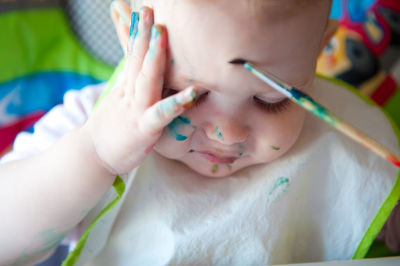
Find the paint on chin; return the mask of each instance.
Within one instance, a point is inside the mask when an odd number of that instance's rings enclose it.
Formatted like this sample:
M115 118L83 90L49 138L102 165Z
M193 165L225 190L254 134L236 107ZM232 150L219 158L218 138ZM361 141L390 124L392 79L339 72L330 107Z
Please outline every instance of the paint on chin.
M214 164L211 169L211 171L214 175L215 174L217 173L219 169L219 165L218 164Z
M182 128L186 126L191 125L191 121L187 118L180 116L179 116L173 120L168 126L168 129L171 136L177 141L185 141L188 137L181 134Z

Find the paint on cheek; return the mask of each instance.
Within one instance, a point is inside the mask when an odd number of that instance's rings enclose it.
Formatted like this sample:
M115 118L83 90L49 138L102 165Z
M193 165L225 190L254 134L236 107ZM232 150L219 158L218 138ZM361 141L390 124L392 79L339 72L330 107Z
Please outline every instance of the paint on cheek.
M178 141L185 141L187 138L187 136L185 136L179 133L182 129L182 128L191 124L190 120L184 117L180 116L179 116L173 120L168 126L168 128L170 135Z
M279 151L280 149L281 148L276 146L270 145L270 147L272 150Z
M214 130L214 134L216 134L219 140L220 139L222 141L224 141L224 139L221 131L220 130L219 126L216 126Z
M290 184L289 179L285 177L280 177L278 178L277 178L274 184L271 188L268 194L268 195L272 197L273 201L274 202L278 201L283 195L287 190Z
M217 173L219 169L219 165L218 164L214 164L211 169L211 171L213 174Z

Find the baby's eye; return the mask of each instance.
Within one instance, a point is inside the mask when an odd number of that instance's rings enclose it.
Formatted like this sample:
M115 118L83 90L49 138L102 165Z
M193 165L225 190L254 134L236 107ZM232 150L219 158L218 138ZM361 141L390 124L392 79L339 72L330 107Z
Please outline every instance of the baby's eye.
M199 96L198 96L197 100L195 102L194 107L197 107L205 101L207 96L209 93L209 91L203 93Z
M285 98L282 100L278 102L272 103L264 102L266 101L262 100L256 96L253 97L256 105L264 111L268 113L276 114L282 112L286 110L287 108L291 103L290 99L289 98Z

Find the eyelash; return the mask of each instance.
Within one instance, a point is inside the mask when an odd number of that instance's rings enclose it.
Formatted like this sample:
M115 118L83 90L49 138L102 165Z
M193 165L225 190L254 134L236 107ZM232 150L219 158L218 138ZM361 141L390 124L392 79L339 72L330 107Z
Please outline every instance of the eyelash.
M283 112L288 108L291 103L290 99L289 98L285 98L285 99L279 102L273 103L268 103L263 101L255 96L253 97L254 103L257 107L261 108L262 111L273 114L277 114ZM193 107L195 108L200 106L206 99L206 97L209 93L210 92L206 92L199 96L199 97L195 102ZM164 88L163 91L162 98L164 98L168 97L177 93L179 91L172 89L168 88Z

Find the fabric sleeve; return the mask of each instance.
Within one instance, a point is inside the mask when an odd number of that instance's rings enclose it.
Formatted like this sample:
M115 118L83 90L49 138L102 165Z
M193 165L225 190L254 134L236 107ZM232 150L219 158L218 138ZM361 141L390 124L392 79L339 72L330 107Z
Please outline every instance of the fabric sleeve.
M12 150L0 159L0 163L4 163L29 157L37 154L45 150L65 134L75 128L85 123L89 116L97 100L105 87L104 83L96 85L91 85L86 87L81 90L72 90L67 92L64 96L63 103L54 107L37 122L35 124L33 128L33 133L26 132L22 132L18 134L14 142Z

